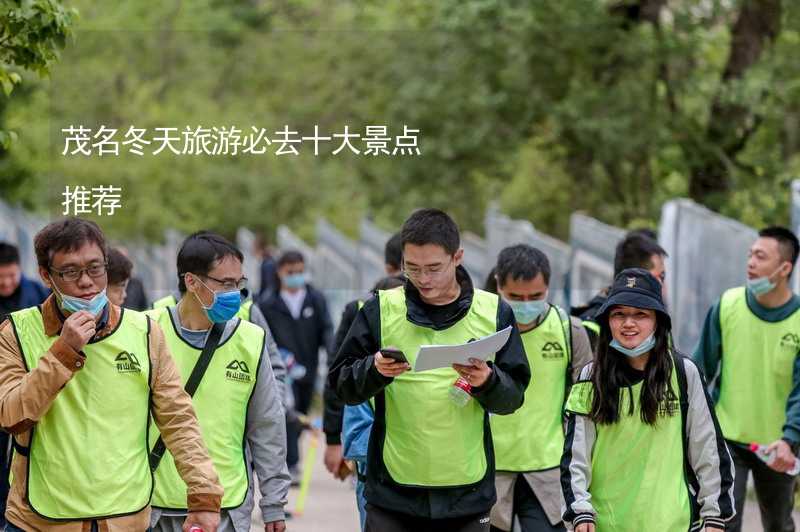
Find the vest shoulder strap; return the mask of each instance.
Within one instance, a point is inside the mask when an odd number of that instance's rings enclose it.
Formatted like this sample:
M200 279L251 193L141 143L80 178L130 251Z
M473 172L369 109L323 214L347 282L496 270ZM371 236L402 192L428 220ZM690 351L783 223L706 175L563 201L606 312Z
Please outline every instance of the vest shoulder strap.
M571 364L572 358L572 338L571 321L567 312L562 308L560 306L554 305L558 313L565 339L568 364Z
M225 328L225 322L221 323L214 323L201 353L184 387L187 394L192 397L197 389L211 361L212 356L218 346L223 332ZM150 454L150 466L152 471L156 471L166 449L166 446L162 437L160 435Z

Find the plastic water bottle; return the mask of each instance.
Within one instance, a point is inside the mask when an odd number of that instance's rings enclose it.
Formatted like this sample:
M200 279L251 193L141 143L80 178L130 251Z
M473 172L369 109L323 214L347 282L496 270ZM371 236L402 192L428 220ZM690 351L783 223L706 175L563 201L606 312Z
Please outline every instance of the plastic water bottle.
M460 376L454 383L449 392L449 395L451 399L457 406L462 407L466 405L471 398L471 391L472 387L467 380Z
M775 451L767 452L768 446L766 445L762 445L755 443L751 443L750 450L758 456L762 461L768 465L772 463L776 458ZM787 475L794 476L798 475L800 472L800 460L795 456L794 464L791 469L786 472Z

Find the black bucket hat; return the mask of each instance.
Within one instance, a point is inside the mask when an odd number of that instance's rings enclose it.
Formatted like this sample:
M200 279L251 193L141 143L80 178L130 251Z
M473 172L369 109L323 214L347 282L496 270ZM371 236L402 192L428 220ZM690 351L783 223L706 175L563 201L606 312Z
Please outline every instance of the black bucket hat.
M612 307L620 305L653 310L662 315L669 329L671 329L671 319L664 304L662 294L662 284L648 271L641 268L630 268L622 271L615 278L606 300L598 312L596 320L599 323L607 323L607 314Z

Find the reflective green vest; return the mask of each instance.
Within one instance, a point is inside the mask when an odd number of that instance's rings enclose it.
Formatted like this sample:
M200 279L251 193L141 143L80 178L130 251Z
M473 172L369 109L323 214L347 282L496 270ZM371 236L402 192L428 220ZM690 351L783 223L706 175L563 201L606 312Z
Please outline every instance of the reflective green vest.
M174 295L170 294L155 301L152 305L152 309L166 308L167 307L176 305L177 301Z
M383 461L392 479L399 484L424 487L449 487L469 485L480 481L487 472L487 451L484 447L484 409L474 398L463 407L459 407L449 398L449 391L459 376L451 367L420 372L410 371L397 377L384 389L386 430L383 445ZM475 290L471 306L465 317L447 329L438 331L408 322L404 288L399 288L379 292L381 331L381 347L395 347L401 349L413 368L420 345L428 344L459 344L497 332L498 296L479 290Z
M148 463L147 437L150 401L150 360L148 338L150 323L145 315L122 308L118 327L110 335L86 345L82 351L86 356L85 367L76 373L58 394L50 407L32 429L28 454L27 499L33 511L46 518L57 520L84 520L137 513L149 505L153 482ZM42 316L37 306L10 314L28 372L34 367L59 336L45 336Z
M800 312L796 312L780 322L766 322L757 317L747 306L745 287L727 290L720 300L720 321L722 340L722 354L719 397L716 410L723 434L726 439L746 444L751 442L770 443L781 438L783 426L786 420L786 403L792 389L794 363L800 348Z
M248 469L244 454L246 420L249 401L256 384L258 370L265 340L264 329L240 319L234 333L217 348L192 400L203 438L224 489L222 504L223 509L236 508L243 503L249 486ZM155 473L154 507L181 510L186 510L187 488L177 471L172 455L166 451ZM158 314L158 321L164 331L166 341L180 374L184 387L202 350L192 346L180 337L170 312L165 311ZM149 437L150 448L153 447L159 435L157 428L152 425Z
M491 415L490 419L496 460L496 470L501 471L526 472L555 468L559 465L564 443L562 416L567 384L567 379L571 358L571 339L569 318L562 308L552 305L543 321L535 328L522 334L523 343L534 380L526 389L523 406L512 414L503 416Z
M646 424L641 420L639 399L643 383L620 389L620 420L613 424L596 424L596 439L591 455L591 478L589 488L592 506L596 512L596 532L639 532L643 531L686 532L690 529L691 505L684 473L684 462L682 416L678 397L679 391L677 372L673 366L671 383L673 395L665 404L675 415L661 415L654 427ZM593 386L590 381L581 381L572 386L565 410L587 416L591 409ZM633 415L628 415L632 399L634 408Z
M251 309L253 305L253 300L248 298L241 305L239 310L236 315L239 318L246 321L250 321Z
M582 320L582 325L587 329L592 332L597 336L599 336L600 332L600 325L596 322L592 320L584 320L583 322Z

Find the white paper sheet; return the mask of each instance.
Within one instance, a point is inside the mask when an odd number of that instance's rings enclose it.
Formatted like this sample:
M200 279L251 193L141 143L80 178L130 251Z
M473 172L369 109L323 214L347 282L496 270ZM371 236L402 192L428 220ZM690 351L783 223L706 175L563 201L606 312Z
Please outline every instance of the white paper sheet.
M432 369L451 367L454 363L469 365L469 358L477 358L485 361L489 359L507 343L512 327L510 326L496 333L465 344L457 345L422 345L418 351L414 368L415 371L424 371Z

